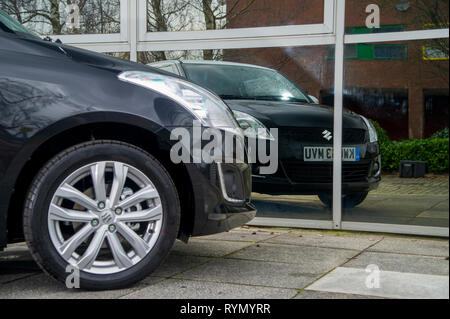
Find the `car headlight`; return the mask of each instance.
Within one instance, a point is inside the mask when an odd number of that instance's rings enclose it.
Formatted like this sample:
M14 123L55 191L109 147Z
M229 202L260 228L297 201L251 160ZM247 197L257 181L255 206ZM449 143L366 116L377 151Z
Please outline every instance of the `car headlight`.
M248 114L238 111L232 111L238 123L244 132L244 135L248 137L255 138L257 137L261 139L274 140L274 138L267 128L258 120L252 116Z
M378 138L376 130L372 123L366 118L364 116L360 115L363 120L365 123L368 129L369 133L369 138L371 143L379 141L378 140Z
M161 93L174 100L191 112L203 125L211 127L226 129L230 129L237 133L242 133L238 124L234 118L227 105L218 97L207 90L195 84L177 78L154 73L139 71L128 71L121 73L118 77L120 80L144 87Z

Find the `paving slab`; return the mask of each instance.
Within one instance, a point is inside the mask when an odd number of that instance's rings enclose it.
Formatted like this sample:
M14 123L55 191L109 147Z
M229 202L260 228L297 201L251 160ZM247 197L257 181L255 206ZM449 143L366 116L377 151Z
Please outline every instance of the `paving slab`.
M250 230L244 231L246 230L233 231L206 236L201 237L198 239L207 240L230 241L256 242L258 242L282 235L280 232L269 232L257 230L254 230Z
M413 238L391 237L385 237L384 239L369 249L367 250L372 251L391 252L396 253L416 255L434 256L449 257L449 243L448 239L429 239Z
M438 203L442 197L416 196L394 195L389 194L383 195L369 194L366 200L360 205L352 209L343 209L343 220L348 221L387 223L406 224L412 219L422 212L429 209Z
M338 293L322 292L316 291L304 290L298 295L293 299L371 299L375 298L378 299L382 299L382 298L367 296Z
M27 278L34 275L38 274L37 272L25 273L27 272L22 273L18 272L20 273L14 273L10 274L0 273L0 291L2 288L2 284L12 283L13 282L20 279Z
M0 267L2 267L3 261L7 263L11 261L20 260L24 261L27 260L33 260L33 258L27 246L23 245L11 245L13 246L8 246L4 251L0 252Z
M379 187L373 193L395 194L422 195L426 194L433 195L441 194L442 195L447 195L449 191L449 179L448 175L436 175L428 174L423 178L419 178L409 179L401 178L397 175L393 175L383 174Z
M284 288L292 288L301 289L319 277L306 272L299 265L283 263L253 261L247 260L225 259L217 259L205 265L200 266L176 276L174 278L185 279L200 280L227 283L231 283L249 285Z
M417 216L419 218L436 218L449 219L449 202L448 197L447 199L442 201L435 205L432 209L424 211Z
M339 267L305 289L307 290L322 291L327 292L352 294L383 297L388 298L417 299L449 299L449 276L428 275L385 271L380 271L379 276L379 286L374 288L368 288L366 282L373 273L367 273L364 269Z
M264 243L252 246L227 256L227 258L254 260L269 262L281 262L295 264L302 273L313 276L324 273L346 262L360 252L356 250L335 249L331 248L288 245L280 245Z
M21 277L25 277L32 273L36 273L42 271L36 263L32 257L30 253L26 247L16 247L17 250L10 248L6 251L0 253L0 283L10 281Z
M449 227L449 219L447 218L432 218L426 217L428 218L421 217L417 217L407 222L407 225L418 226L434 227L447 228Z
M144 281L134 286L127 289L103 291L85 291L78 289L67 289L64 284L57 281L42 273L5 284L0 285L0 299L107 299L116 298L123 296L143 287L144 283L146 285L153 284L164 279L160 278L148 278Z
M385 223L390 224L415 225L444 227L448 227L449 222L448 207L446 212L444 212L445 206L448 206L448 196L418 195L408 195L382 194L370 193L366 200L360 205L353 209L345 209L343 212L343 220L347 221Z
M192 239L188 245L178 241L166 261L153 274L134 286L124 290L91 292L69 289L45 275L34 262L25 243L13 244L0 254L0 298L62 298L66 299L89 298L271 298L295 298L300 299L323 298L337 299L348 298L437 298L448 297L449 251L449 240L419 237L305 230L272 230L243 227L227 233ZM377 265L381 270L381 288L375 291L364 286L368 275L365 271L368 264ZM314 287L326 279L328 283L321 288ZM336 277L337 271L344 271L348 272ZM333 290L333 285L342 288ZM307 288L298 295L298 291Z
M202 257L190 256L177 255L172 253L168 256L166 260L151 276L156 276L169 277L197 266L209 261L213 258Z
M293 289L273 288L223 283L207 282L203 281L181 280L168 279L134 292L121 298L138 299L286 299L291 298L297 294L297 290Z
M284 234L264 241L266 243L285 244L305 246L323 247L330 248L337 248L357 250L364 250L383 238L382 236L376 235L340 235L330 234L326 232L290 232L292 233Z
M180 241L176 241L174 246L172 249L172 254L183 255L187 255L203 257L221 257L243 248L251 245L253 243L245 242L213 241L209 240L197 239L190 239L188 245Z
M365 252L346 263L343 267L358 268L364 269L369 265L377 265L380 270L385 271L392 271L409 273L413 273L449 276L449 261L442 257L435 257L411 255L396 254L381 252Z

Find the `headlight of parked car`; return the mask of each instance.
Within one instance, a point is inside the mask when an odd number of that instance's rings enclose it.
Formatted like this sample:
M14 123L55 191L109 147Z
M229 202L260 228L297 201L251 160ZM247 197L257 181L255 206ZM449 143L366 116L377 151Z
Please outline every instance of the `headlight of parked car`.
M368 128L370 141L371 143L379 141L378 140L378 138L376 130L372 123L366 118L365 117L361 115L361 117L365 123L367 127Z
M274 138L266 127L258 120L252 116L243 112L237 111L232 111L237 121L244 132L244 135L248 137L255 138L257 137L261 139L274 140Z
M194 115L203 125L211 127L234 130L233 132L242 134L239 126L226 104L217 96L199 86L189 82L177 78L154 73L139 71L127 71L122 73L118 77L120 80L144 87L156 91L165 95L179 103Z

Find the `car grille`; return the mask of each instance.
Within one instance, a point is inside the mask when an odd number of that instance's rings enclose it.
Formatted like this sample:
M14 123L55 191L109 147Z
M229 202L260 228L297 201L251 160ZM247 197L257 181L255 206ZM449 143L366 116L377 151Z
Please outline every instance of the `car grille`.
M282 162L286 173L293 183L332 183L333 177L333 168L331 162L321 163L306 163L302 161L294 160L290 160ZM343 182L362 182L366 181L369 175L370 161L361 162L343 163L342 170L342 178Z
M293 127L281 127L279 130L279 140L281 144L289 144L293 142L309 143L320 144L331 144L332 140L325 139L323 133L326 129L325 128L311 128L303 127L299 128ZM343 144L363 144L367 141L366 130L362 129L344 129L343 134ZM334 131L331 129L327 129L331 133Z

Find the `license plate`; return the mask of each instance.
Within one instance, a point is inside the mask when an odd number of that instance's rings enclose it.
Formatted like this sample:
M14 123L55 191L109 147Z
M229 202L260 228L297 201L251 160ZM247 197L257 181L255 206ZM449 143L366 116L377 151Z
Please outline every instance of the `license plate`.
M333 147L304 147L303 153L304 157L304 161L309 162L333 161ZM345 161L360 162L360 151L359 147L342 147L342 160Z

